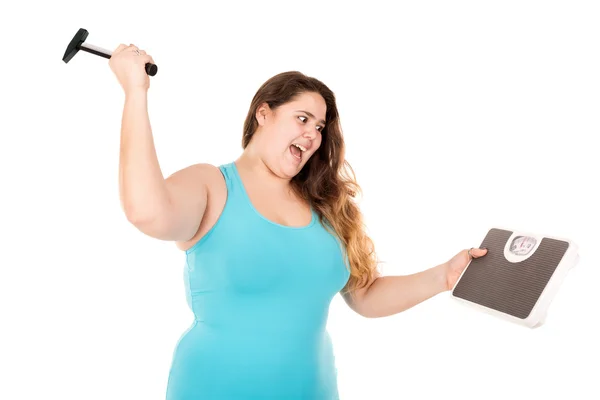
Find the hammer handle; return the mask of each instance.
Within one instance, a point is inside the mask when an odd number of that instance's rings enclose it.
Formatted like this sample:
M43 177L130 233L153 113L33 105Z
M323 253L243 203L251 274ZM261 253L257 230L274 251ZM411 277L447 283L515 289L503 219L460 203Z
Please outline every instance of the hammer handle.
M79 49L105 58L110 59L112 55L111 51L89 44L84 44L79 45ZM146 73L150 76L155 76L157 72L157 65L152 63L145 63L145 69Z

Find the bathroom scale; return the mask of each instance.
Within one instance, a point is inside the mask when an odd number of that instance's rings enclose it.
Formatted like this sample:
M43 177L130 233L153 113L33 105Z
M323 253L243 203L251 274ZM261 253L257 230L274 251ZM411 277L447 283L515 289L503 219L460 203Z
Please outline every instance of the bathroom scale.
M489 249L485 256L472 259L457 282L452 292L452 297L479 310L534 329L544 324L549 306L569 270L579 262L578 246L569 239L496 227L489 230L479 247Z

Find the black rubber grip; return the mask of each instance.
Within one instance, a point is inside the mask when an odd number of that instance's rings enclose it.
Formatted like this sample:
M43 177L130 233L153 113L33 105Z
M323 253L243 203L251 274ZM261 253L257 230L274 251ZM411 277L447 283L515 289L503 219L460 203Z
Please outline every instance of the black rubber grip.
M147 63L145 65L145 70L149 76L152 76L156 75L157 71L157 64Z

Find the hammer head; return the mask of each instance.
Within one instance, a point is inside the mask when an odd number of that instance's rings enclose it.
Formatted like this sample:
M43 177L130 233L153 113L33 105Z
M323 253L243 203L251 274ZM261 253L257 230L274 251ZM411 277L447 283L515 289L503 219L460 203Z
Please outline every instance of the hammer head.
M80 28L74 36L70 42L68 46L62 59L66 64L76 55L79 50L82 43L84 43L89 33L86 29Z

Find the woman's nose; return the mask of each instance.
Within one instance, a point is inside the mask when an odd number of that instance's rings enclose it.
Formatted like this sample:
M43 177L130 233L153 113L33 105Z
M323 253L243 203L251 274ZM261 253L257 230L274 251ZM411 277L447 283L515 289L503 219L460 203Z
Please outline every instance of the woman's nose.
M316 138L316 137L318 133L317 128L313 128L315 129L309 129L305 132L304 136L307 138L313 139Z

